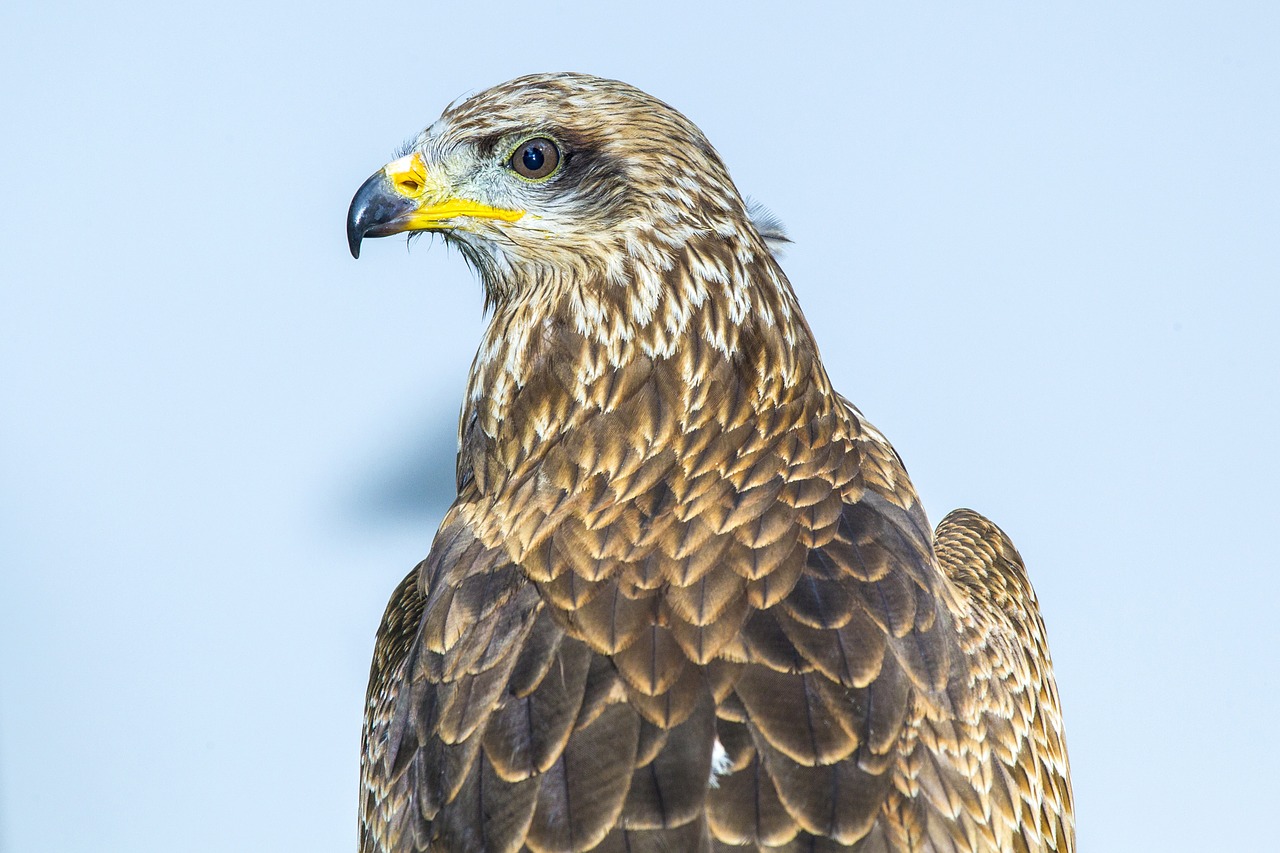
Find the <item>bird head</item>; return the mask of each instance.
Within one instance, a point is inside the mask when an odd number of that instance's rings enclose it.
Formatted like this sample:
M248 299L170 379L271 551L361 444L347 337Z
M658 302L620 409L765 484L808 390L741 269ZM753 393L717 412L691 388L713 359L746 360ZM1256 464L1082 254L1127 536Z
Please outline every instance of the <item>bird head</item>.
M700 239L743 240L746 208L718 155L696 126L673 108L629 85L586 75L562 73L522 77L480 93L449 108L408 146L404 154L372 175L357 192L350 207L347 227L350 250L358 258L362 239L406 232L436 232L458 247L480 274L491 300L500 301L555 277L620 282L630 279L635 262L669 270L671 254ZM757 244L742 251L768 253L749 223L744 232Z

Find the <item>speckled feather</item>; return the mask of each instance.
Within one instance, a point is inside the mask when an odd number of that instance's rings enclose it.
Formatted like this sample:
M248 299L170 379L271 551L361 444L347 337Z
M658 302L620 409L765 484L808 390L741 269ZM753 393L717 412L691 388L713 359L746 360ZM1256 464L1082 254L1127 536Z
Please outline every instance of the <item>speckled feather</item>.
M494 312L472 370L461 420L457 496L426 559L397 588L378 632L362 748L361 853L424 851L884 851L1073 851L1072 801L1062 723L1043 625L1020 558L1003 532L975 512L953 511L933 533L895 450L831 385L792 291L712 146L683 115L627 85L580 75L545 75L514 80L453 107L414 143L428 161L503 158L509 139L544 133L566 148L566 165L555 179L528 190L525 220L446 232L479 270Z

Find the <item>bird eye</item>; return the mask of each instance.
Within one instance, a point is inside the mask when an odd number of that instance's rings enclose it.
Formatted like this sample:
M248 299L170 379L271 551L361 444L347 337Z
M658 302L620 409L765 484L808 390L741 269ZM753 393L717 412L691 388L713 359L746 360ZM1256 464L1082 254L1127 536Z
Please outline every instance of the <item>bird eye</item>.
M522 143L511 156L509 164L522 177L535 180L545 178L555 172L560 162L560 153L554 142L546 138L535 138Z

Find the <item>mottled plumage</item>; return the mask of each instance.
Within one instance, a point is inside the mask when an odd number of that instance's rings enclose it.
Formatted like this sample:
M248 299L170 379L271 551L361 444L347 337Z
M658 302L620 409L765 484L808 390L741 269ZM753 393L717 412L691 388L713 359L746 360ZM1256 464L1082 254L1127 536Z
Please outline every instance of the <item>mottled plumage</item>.
M1002 532L979 514L956 510L933 532L900 460L885 438L833 389L792 290L711 145L683 115L631 86L581 75L522 77L453 106L414 142L409 156L372 177L352 204L350 239L409 230L441 230L480 272L493 313L472 368L460 424L457 494L427 557L396 590L379 631L368 695L363 746L360 839L362 853L421 851L893 851L1072 851L1074 838L1066 749L1044 630L1020 557ZM523 178L516 166L545 168L544 151L559 158L549 177Z

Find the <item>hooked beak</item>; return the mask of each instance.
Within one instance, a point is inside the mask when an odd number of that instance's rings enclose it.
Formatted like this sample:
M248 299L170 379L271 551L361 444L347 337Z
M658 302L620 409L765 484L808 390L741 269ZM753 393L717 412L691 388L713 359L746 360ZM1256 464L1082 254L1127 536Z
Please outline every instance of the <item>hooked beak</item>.
M512 222L521 218L525 212L496 208L479 202L456 197L449 188L431 176L421 155L413 153L389 164L366 180L357 191L350 205L347 222L348 245L353 256L358 259L362 240L366 237L381 237L409 231L446 230L462 226L466 218L489 219Z

